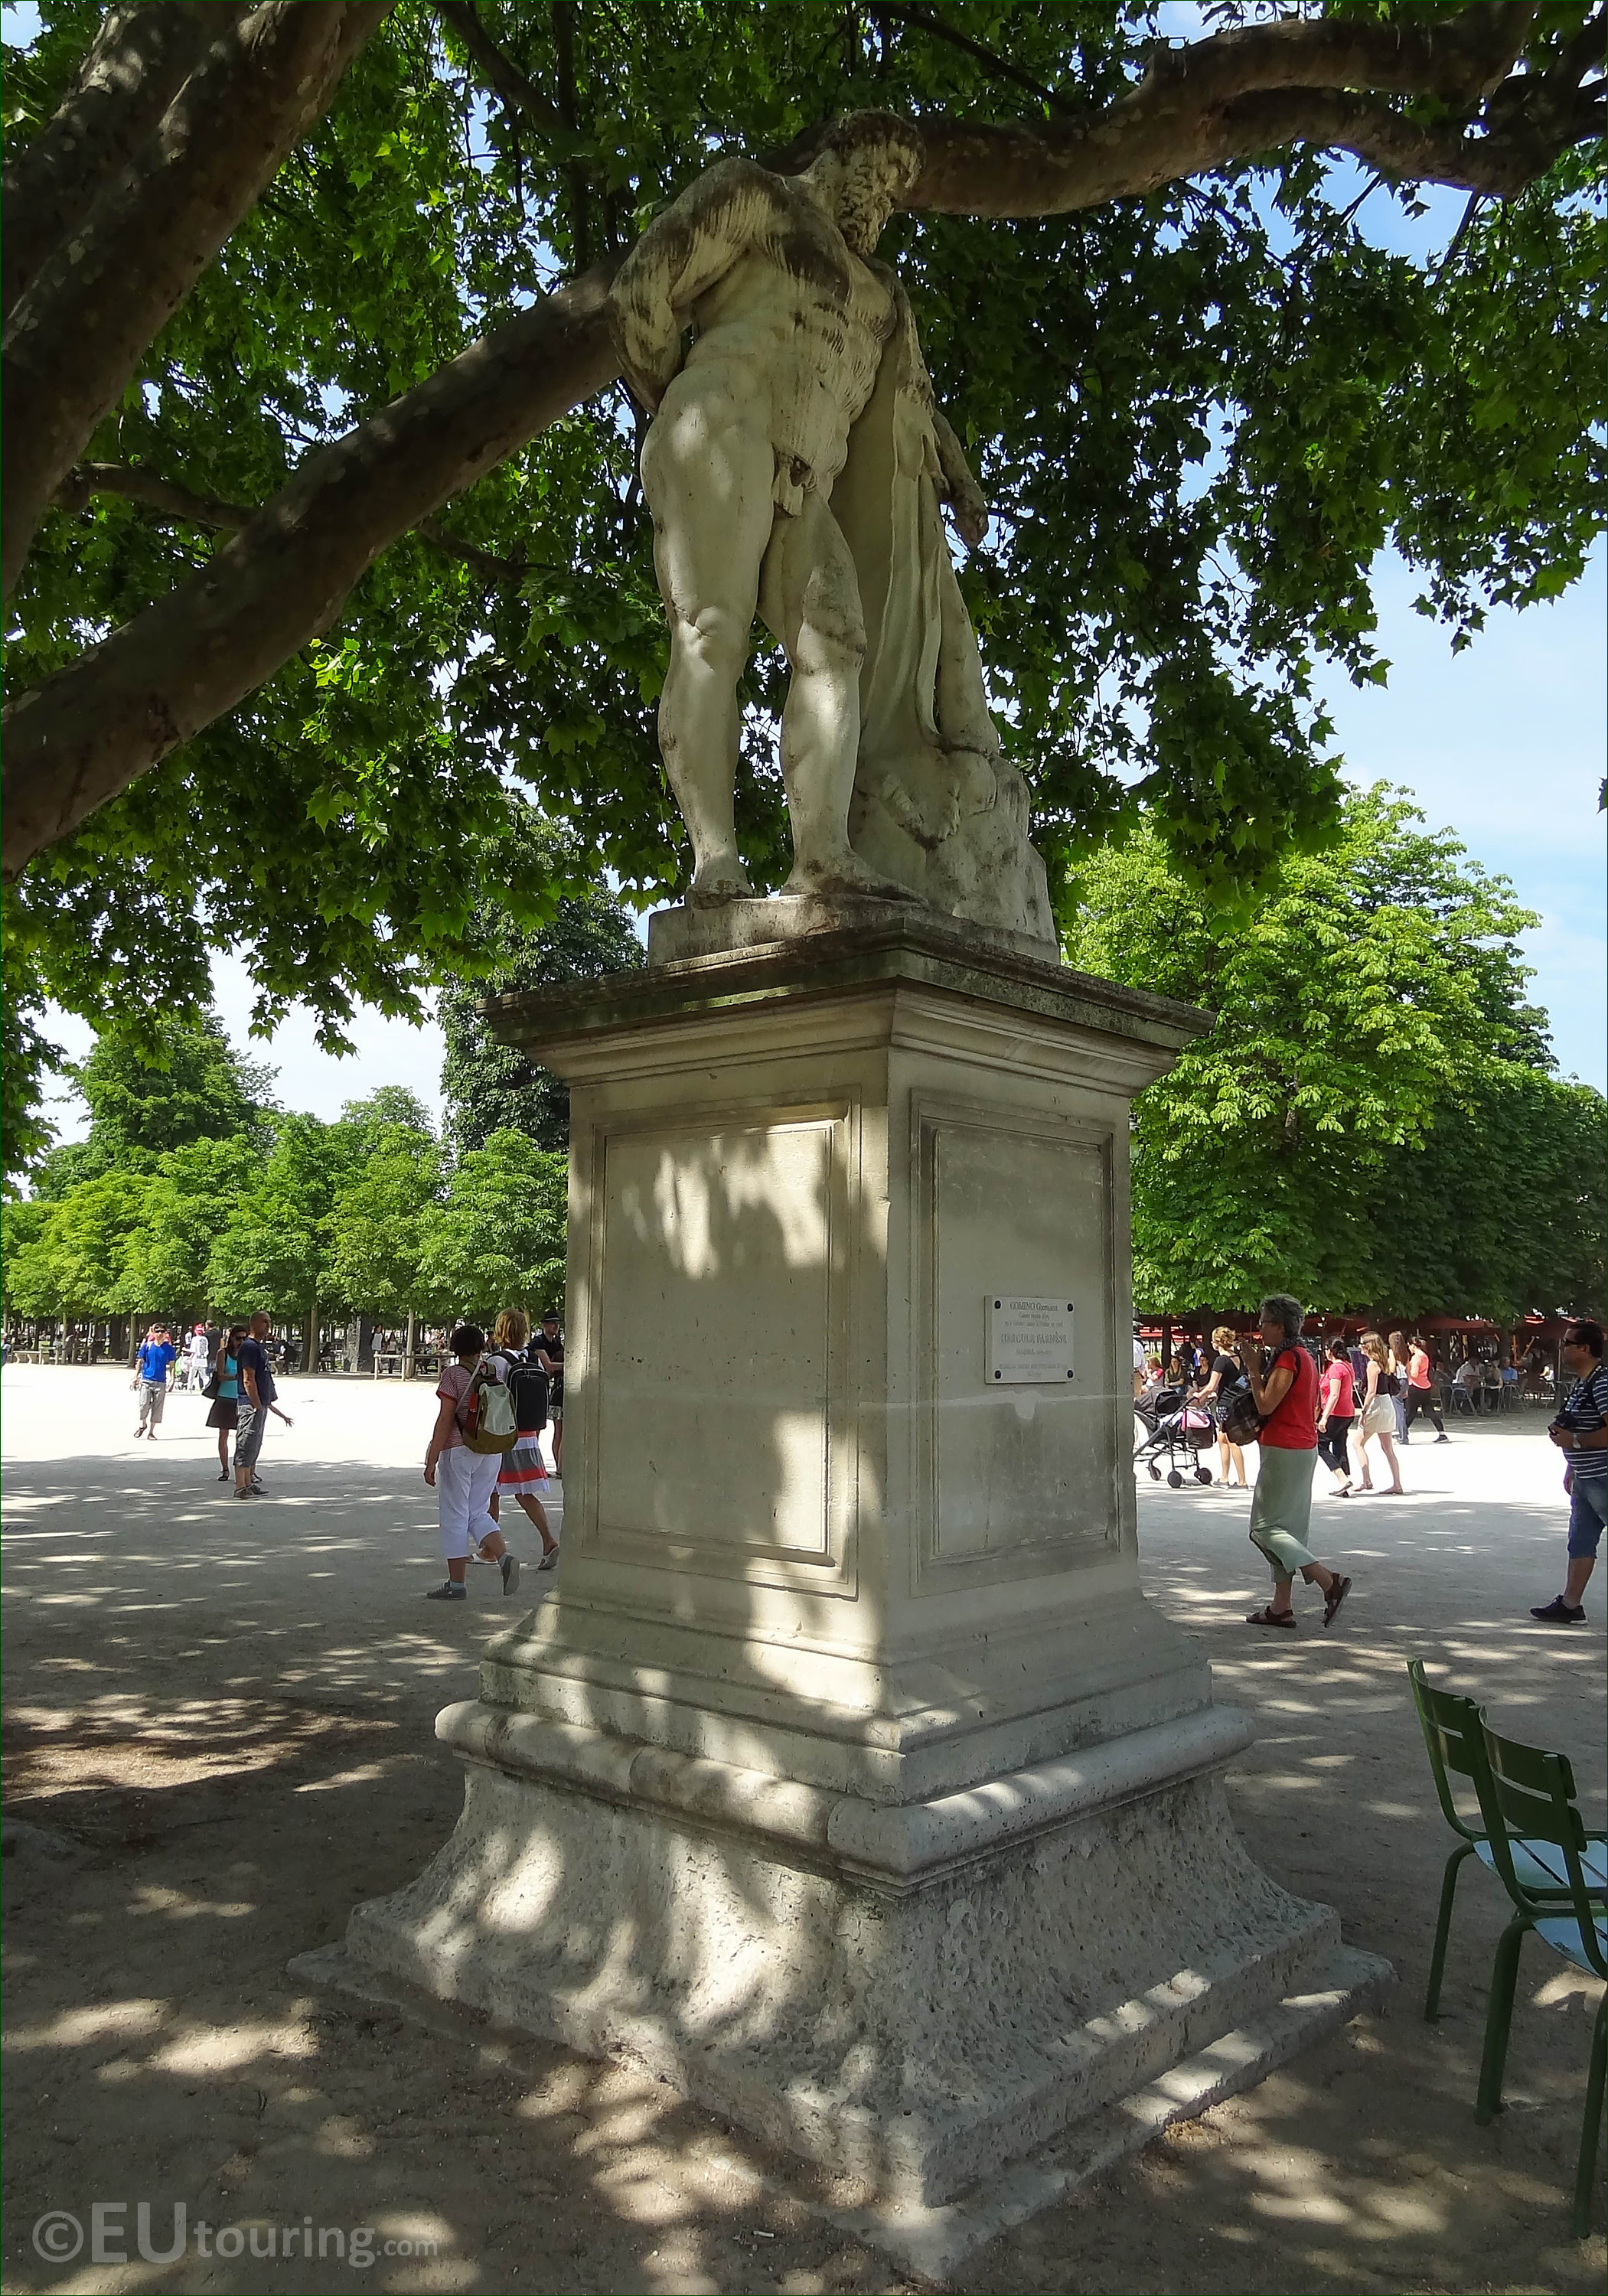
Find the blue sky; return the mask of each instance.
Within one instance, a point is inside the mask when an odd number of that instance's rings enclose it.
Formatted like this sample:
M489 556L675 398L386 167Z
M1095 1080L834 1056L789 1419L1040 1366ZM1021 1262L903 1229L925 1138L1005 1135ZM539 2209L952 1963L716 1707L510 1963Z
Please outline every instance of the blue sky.
M1604 818L1596 809L1605 746L1604 556L1599 548L1587 578L1563 598L1523 613L1497 610L1469 651L1454 659L1446 632L1410 611L1417 584L1399 562L1386 556L1374 571L1380 648L1393 665L1388 687L1358 690L1336 674L1323 685L1349 779L1361 786L1382 780L1418 805L1433 828L1449 827L1485 867L1506 875L1541 922L1523 939L1535 999L1548 1009L1560 1069L1601 1089L1608 1087L1608 931L1605 927ZM360 1006L355 1028L358 1054L339 1061L318 1051L308 1017L294 1013L267 1047L283 1103L331 1118L344 1102L388 1083L406 1083L437 1107L442 1040L432 1025L415 1029ZM1424 261L1445 247L1466 205L1462 193L1429 191L1415 217L1382 189L1361 207L1357 223L1377 244ZM243 1044L251 1001L242 966L226 957L217 970L217 1003L232 1036ZM86 1025L53 1013L48 1031L76 1059L93 1041ZM1163 29L1176 37L1199 36L1199 8L1169 3L1160 12ZM26 42L37 27L35 9L5 5L5 37ZM1345 205L1367 180L1349 160L1334 168L1336 198ZM70 1096L55 1110L66 1137L81 1129Z

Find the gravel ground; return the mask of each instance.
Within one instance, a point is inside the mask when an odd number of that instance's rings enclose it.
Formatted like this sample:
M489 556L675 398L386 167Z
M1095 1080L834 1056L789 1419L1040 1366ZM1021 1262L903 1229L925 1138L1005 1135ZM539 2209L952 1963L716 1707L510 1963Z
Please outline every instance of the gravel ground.
M431 1733L437 1707L472 1693L479 1645L507 1616L493 1572L472 1572L470 1603L446 1614L419 1599L437 1577L432 1505L417 1467L433 1405L423 1387L291 1381L261 1464L269 1496L241 1505L219 1484L201 1398L173 1398L158 1443L135 1445L126 1374L9 1365L4 1378L6 1714L4 2289L855 2291L913 2286L880 2256L821 2225L758 2147L632 2070L464 2026L351 2012L291 1982L290 1957L341 1934L350 1904L411 1877L452 1829L462 1787ZM1583 1629L1537 1628L1527 1611L1561 1584L1564 1508L1538 1414L1411 1445L1406 1499L1317 1503L1316 1543L1358 1581L1335 1632L1268 1636L1243 1623L1267 1585L1237 1492L1139 1486L1146 1588L1208 1649L1222 1697L1253 1711L1259 1740L1230 1775L1230 1800L1254 1856L1288 1887L1339 1906L1348 1939L1390 1956L1403 1980L1391 2004L976 2256L964 2284L980 2291L1600 2291L1604 2238L1571 2242L1566 2217L1596 1987L1534 1946L1524 1960L1509 2062L1509 2112L1486 2130L1472 2120L1485 1984L1504 1903L1489 1877L1464 1878L1440 2024L1417 2015L1446 1849L1402 1669L1419 1652L1517 1734L1571 1751L1591 1824L1602 1824L1604 1679L1599 1587ZM32 2229L52 2210L82 2220L85 2249L41 2258ZM147 2246L167 2247L176 2201L192 2233L176 2261L139 2260L135 2208L151 2203ZM127 2204L104 2219L100 2265L87 2241L93 2203ZM554 1583L529 1575L521 1608Z

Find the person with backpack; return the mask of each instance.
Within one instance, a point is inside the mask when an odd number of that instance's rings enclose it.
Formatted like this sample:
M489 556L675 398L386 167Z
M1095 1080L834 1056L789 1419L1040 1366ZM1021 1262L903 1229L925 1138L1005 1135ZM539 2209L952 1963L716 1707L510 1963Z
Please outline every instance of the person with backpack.
M472 1552L500 1565L504 1594L511 1596L519 1583L520 1562L509 1550L488 1506L504 1459L518 1439L514 1408L500 1358L487 1356L485 1335L478 1326L464 1324L454 1331L447 1344L455 1361L444 1368L436 1392L440 1406L426 1451L423 1472L426 1485L438 1489L440 1540L448 1577L441 1586L428 1590L427 1600L466 1600L467 1563Z
M559 1550L539 1495L548 1480L539 1439L547 1423L550 1384L547 1374L524 1353L530 1326L523 1311L513 1308L499 1313L493 1329L492 1344L505 1366L505 1376L513 1399L517 1435L513 1448L505 1455L489 1505L494 1519L498 1519L498 1505L505 1493L517 1501L541 1537L543 1550L538 1570L556 1568Z

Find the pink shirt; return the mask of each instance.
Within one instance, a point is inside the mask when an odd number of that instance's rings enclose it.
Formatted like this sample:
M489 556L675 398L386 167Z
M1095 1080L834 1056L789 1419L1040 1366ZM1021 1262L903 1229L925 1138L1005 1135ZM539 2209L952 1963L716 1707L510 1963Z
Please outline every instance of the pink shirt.
M459 1417L462 1404L472 1382L474 1372L472 1367L455 1363L443 1371L436 1393L439 1398L451 1400L455 1406L454 1415L440 1448L463 1447L464 1440Z
M1354 1377L1350 1365L1332 1361L1325 1367L1321 1385L1321 1406L1331 1416L1345 1418L1354 1415Z

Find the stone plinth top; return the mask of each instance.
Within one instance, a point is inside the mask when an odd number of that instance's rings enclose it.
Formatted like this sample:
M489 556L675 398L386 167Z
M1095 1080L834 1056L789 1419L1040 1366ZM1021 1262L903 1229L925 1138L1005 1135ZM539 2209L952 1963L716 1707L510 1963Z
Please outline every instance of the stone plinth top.
M1176 1052L1214 1025L1212 1013L1166 996L1133 989L1028 954L1025 940L896 902L856 903L857 922L710 953L681 956L548 992L516 991L488 998L483 1007L496 1037L533 1052L663 1019L861 991L870 994L902 984L933 989ZM652 922L650 947L668 945L656 928L698 914L673 910ZM772 913L794 905L756 901L729 906Z
M860 932L931 924L966 943L1009 952L1059 969L1059 951L1054 939L953 915L922 902L857 894L781 894L767 898L745 898L702 906L684 905L658 911L649 920L647 947L650 967L689 959L729 955L784 940L816 939L825 933Z

